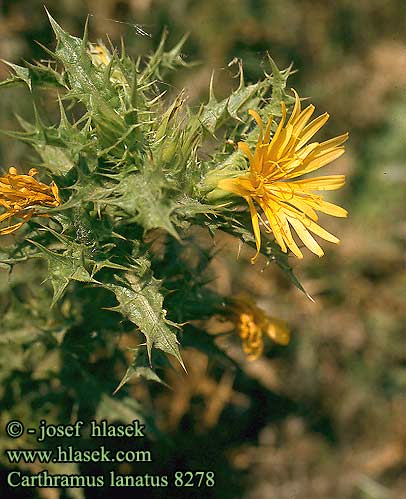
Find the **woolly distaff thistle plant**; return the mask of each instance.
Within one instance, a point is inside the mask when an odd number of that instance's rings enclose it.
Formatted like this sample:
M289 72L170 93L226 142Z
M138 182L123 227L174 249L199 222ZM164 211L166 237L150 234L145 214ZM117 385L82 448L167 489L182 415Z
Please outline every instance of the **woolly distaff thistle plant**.
M39 337L44 334L65 345L65 353L78 343L91 350L95 335L115 352L117 334L139 331L145 340L132 349L133 359L119 387L137 376L160 381L156 369L167 361L162 353L174 356L183 365L180 348L182 344L223 355L211 335L189 323L220 314L234 322L248 356L255 359L263 350L263 332L278 343L287 344L289 337L285 324L269 317L248 299L223 297L211 290L202 274L210 261L211 253L197 246L190 227L201 226L211 233L224 230L257 250L253 262L260 253L287 273L295 285L302 289L288 263L288 250L298 257L304 256L292 234L291 226L308 249L320 256L324 253L310 232L333 243L339 240L317 224L317 210L335 216L345 216L347 212L313 192L339 188L344 182L343 175L309 178L300 177L328 164L342 154L346 134L324 142L309 142L328 119L327 113L311 121L313 105L302 110L299 95L285 91L290 68L280 71L270 58L271 73L255 84L245 84L241 67L239 86L227 99L217 101L211 84L209 101L198 109L188 107L184 91L172 99L164 93L161 83L166 73L186 64L180 56L183 41L166 51L164 37L156 52L146 60L132 60L124 51L108 50L102 42L90 43L86 29L82 39L69 35L50 17L57 43L51 62L11 66L12 74L1 86L26 85L31 92L36 87L57 89L60 117L58 125L47 125L36 107L34 124L20 119L22 131L7 134L32 146L41 160L26 176L12 168L0 178L0 236L15 236L0 252L1 263L11 269L16 263L39 258L46 261L53 296L40 294L26 319ZM207 137L218 139L208 161L198 154ZM83 355L78 367L84 381L90 375L89 358ZM25 325L6 314L2 319L9 331ZM45 316L36 307L51 311Z

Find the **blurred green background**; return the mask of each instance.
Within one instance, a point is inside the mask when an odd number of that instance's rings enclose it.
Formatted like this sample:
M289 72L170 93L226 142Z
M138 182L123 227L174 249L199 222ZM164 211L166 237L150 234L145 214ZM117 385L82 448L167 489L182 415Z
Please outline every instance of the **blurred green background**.
M328 246L322 260L307 252L304 261L292 261L296 272L316 304L292 287L278 268L251 267L246 249L237 260L239 242L226 238L217 240L221 251L213 262L214 286L228 295L244 289L268 312L287 321L293 334L290 346L270 349L258 360L248 364L239 350L229 352L242 367L243 376L221 368L201 354L186 350L185 357L190 366L189 377L173 374L173 390L150 394L148 386L134 386L134 395L157 410L159 427L177 444L164 454L156 442L156 471L205 465L219 473L218 487L203 497L231 497L283 499L384 499L401 498L406 488L406 368L406 344L403 330L405 278L402 256L406 227L405 216L406 106L406 26L403 1L297 0L176 0L69 0L45 2L51 13L68 32L80 35L86 16L90 15L90 38L95 41L108 35L114 44L124 37L128 52L135 56L145 54L157 45L164 27L168 27L170 44L177 42L186 31L190 34L184 48L184 60L198 62L197 66L176 74L167 91L174 92L186 87L192 105L207 97L211 71L215 70L215 92L222 98L235 83L235 66L227 66L234 58L243 59L246 81L256 81L266 67L267 50L282 69L292 62L296 71L289 83L303 96L310 96L319 115L327 110L332 116L320 138L350 131L346 153L323 173L345 173L348 179L346 187L335 195L335 200L347 208L350 214L348 220L329 219L325 226L342 239L339 247ZM14 63L47 57L36 41L51 47L55 44L41 0L0 1L0 57ZM0 129L17 129L14 112L29 117L33 108L27 91L1 93ZM33 155L26 147L1 135L0 142L0 165L4 168L16 164L27 167ZM7 77L7 66L0 65L0 79Z

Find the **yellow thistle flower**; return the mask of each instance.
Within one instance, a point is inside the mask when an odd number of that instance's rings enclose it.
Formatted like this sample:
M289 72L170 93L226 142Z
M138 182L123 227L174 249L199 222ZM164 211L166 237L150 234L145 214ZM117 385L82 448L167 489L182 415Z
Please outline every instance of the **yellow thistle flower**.
M282 345L288 345L290 338L289 331L285 322L269 316L249 298L240 296L232 299L228 308L231 318L235 325L242 342L243 351L247 356L248 360L254 360L262 354L264 345L263 340L263 334L265 333L275 342Z
M339 217L347 216L347 210L324 200L312 191L334 190L342 187L346 181L344 175L337 175L291 180L314 171L335 160L345 152L342 144L348 139L348 133L336 137L321 143L315 142L306 144L327 121L330 116L326 113L308 123L315 109L312 104L302 110L298 94L293 90L295 97L295 104L292 112L286 123L286 104L281 101L282 117L271 139L271 126L274 119L271 115L264 132L263 122L255 110L250 110L249 114L255 119L259 127L259 134L256 147L253 153L245 142L239 142L238 146L248 158L250 164L249 171L242 176L220 180L218 187L242 197L247 201L250 212L257 251L251 262L254 262L261 248L260 219L266 231L273 233L278 244L283 252L287 252L287 247L299 258L304 258L292 235L291 226L294 230L308 249L319 256L324 255L323 251L310 232L330 242L336 243L340 241L315 222L319 219L315 210ZM268 223L264 221L258 213L257 206L262 210Z
M92 64L97 67L107 67L111 63L112 59L112 55L102 41L100 41L96 44L90 43L87 52L91 59ZM114 83L119 83L123 85L128 85L122 71L114 67L111 73L110 80Z
M96 66L108 66L111 61L111 55L109 51L103 42L99 41L98 44L89 43L88 55L90 55L92 63Z
M23 224L27 222L34 216L48 216L44 214L38 213L36 207L53 207L61 205L58 188L53 181L49 186L35 179L34 176L38 174L37 169L31 169L27 175L18 175L16 168L10 167L8 173L0 178L0 206L4 209L0 216L0 223L8 221L8 225L4 228L0 228L0 235L5 235L10 234L18 230ZM22 220L11 225L12 219L20 219Z

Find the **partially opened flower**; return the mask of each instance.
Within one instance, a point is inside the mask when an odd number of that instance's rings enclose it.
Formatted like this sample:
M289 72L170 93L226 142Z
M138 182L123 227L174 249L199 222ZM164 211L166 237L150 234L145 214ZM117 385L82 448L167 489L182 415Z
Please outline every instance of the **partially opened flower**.
M16 168L10 167L8 173L0 178L0 205L3 209L3 213L0 214L0 225L6 223L4 227L0 229L0 235L5 235L13 233L34 216L47 216L46 214L37 212L39 207L55 207L60 205L60 201L58 187L52 182L49 186L33 178L39 172L35 169L31 169L27 175L18 175ZM17 218L18 222L12 223Z
M98 44L89 43L88 53L91 59L92 63L96 66L107 66L110 64L112 57L109 51L103 42L99 41Z
M227 309L229 316L234 323L237 331L242 341L243 350L249 360L254 360L262 354L264 345L263 339L263 335L266 334L275 342L282 345L288 345L290 338L289 330L285 322L268 315L249 298L244 296L239 296L229 300Z
M292 235L291 228L295 230L300 239L309 250L321 257L325 253L313 237L311 233L336 244L339 240L316 223L318 218L315 210L339 217L344 217L348 214L345 209L326 201L313 191L335 190L343 186L345 179L344 175L334 175L292 180L314 171L330 163L343 154L344 150L343 143L349 138L347 133L321 143L317 142L307 143L328 120L330 116L326 113L308 123L315 109L311 104L302 111L299 95L295 92L295 104L288 121L285 103L281 101L282 117L271 139L271 126L274 118L271 116L264 131L263 123L258 113L253 110L249 111L259 125L259 134L255 151L251 152L249 145L240 141L238 145L250 161L249 171L238 177L219 180L218 187L242 197L248 202L256 244L257 253L252 260L254 262L259 253L261 245L260 220L265 230L273 233L278 244L284 253L289 248L299 259L304 257ZM265 221L258 212L258 207L265 214Z
M102 41L100 41L96 44L90 43L87 52L90 57L92 64L98 68L107 68L111 64L113 56ZM119 83L123 85L128 85L123 73L119 68L113 67L111 71L110 77L111 83Z

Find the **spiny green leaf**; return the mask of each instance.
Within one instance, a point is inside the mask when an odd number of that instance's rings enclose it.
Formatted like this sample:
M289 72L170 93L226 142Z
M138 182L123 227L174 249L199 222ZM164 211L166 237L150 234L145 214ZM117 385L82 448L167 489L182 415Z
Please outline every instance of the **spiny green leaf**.
M266 79L257 83L247 86L241 86L228 97L219 102L217 100L212 92L208 103L201 108L200 115L200 119L203 126L212 134L219 128L229 121L242 121L238 112L251 107L256 107L260 98L267 90L270 86L270 80Z
M175 238L179 237L170 219L170 216L174 207L165 200L164 193L161 186L162 180L162 176L148 176L141 174L133 174L125 177L116 191L119 195L114 200L108 202L119 207L134 218L145 230L160 228L164 229Z
M72 152L67 150L67 149L55 147L56 146L42 145L37 143L35 148L40 155L44 165L52 174L57 175L63 175L65 174L74 167L75 163L74 159L72 157Z
M7 61L1 60L6 64L13 69L15 74L9 79L1 82L0 86L6 86L12 83L18 82L22 82L26 84L31 92L32 88L32 84L31 79L28 68L22 67Z
M184 367L180 354L176 334L171 327L172 323L166 319L166 312L163 308L163 298L159 288L159 282L148 272L138 276L134 273L127 275L127 279L120 284L111 283L103 285L114 293L119 305L113 309L121 313L137 326L146 338L147 349L149 358L151 364L151 354L152 346L176 357L180 364Z
M47 169L52 175L66 175L78 161L80 153L85 150L89 150L89 144L90 138L85 128L80 129L76 126L69 123L62 107L60 107L61 111L61 117L59 127L48 127L43 124L38 113L34 105L34 109L36 116L36 121L35 125L28 122L17 115L18 122L25 132L8 132L8 135L12 136L31 145L37 152L41 158L43 167Z
M131 349L133 353L133 359L131 364L128 368L124 376L115 390L113 395L117 393L125 384L134 379L142 378L150 381L154 381L162 384L168 386L163 381L151 367L149 362L147 350L141 347Z
M97 113L107 112L108 109L115 108L120 106L118 95L110 81L106 79L102 71L92 64L90 57L87 52L87 42L79 38L73 36L64 31L58 23L53 19L51 15L47 12L53 30L57 39L57 47L54 55L64 66L71 90L70 95L77 98L86 104L89 109L93 109Z
M26 84L31 92L34 86L41 86L46 84L57 87L64 88L65 84L63 76L49 66L39 63L34 64L26 63L26 67L21 66L2 60L6 64L13 69L14 73L12 76L7 79L0 82L0 87L4 87L13 86L17 84Z
M51 306L52 308L63 294L70 281L73 280L81 282L88 282L97 283L96 279L93 279L85 267L83 254L85 250L85 247L80 250L76 249L72 253L68 250L61 254L51 250L34 240L28 240L42 252L48 263L49 279L53 287L54 294Z
M278 68L276 64L268 53L268 58L271 68L272 72L272 76L270 78L272 82L272 90L271 105L269 109L270 112L278 116L280 115L280 103L282 100L294 102L294 98L287 96L285 91L288 77L292 74L291 66L286 69L282 71Z
M183 106L185 102L184 92L182 91L175 99L170 106L163 115L155 136L155 142L158 143L165 137L167 137L168 133L169 124L174 118L179 111Z
M157 50L149 57L149 60L145 68L140 75L140 82L150 81L154 81L157 79L161 79L166 71L175 69L176 67L189 65L181 58L181 50L187 38L186 34L170 51L165 51L165 45L167 37L167 31L164 30Z

